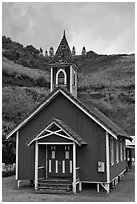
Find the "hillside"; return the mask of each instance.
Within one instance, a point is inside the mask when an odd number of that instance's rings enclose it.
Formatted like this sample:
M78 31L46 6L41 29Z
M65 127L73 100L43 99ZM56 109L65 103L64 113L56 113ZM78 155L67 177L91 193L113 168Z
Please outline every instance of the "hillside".
M79 68L78 75L78 98L89 107L94 106L100 110L128 133L131 135L135 134L135 54L127 55L126 54L120 55L99 55L93 51L89 51L84 55L77 55L73 57ZM41 47L39 51L31 45L24 46L18 42L14 42L9 38L3 35L2 40L2 53L3 57L2 62L2 84L3 88L2 90L3 98L2 96L3 116L3 136L18 122L34 108L49 94L50 82L50 74L49 63L52 56L48 55L44 56Z
M134 68L135 64L135 55L122 55L102 56L99 55L95 58L91 56L90 57L76 56L76 62L80 68L78 78L78 98L89 107L93 105L100 110L128 133L134 136L134 116L135 100L134 96L135 88L135 72ZM3 131L4 135L18 122L42 101L49 93L49 87L50 75L49 71L29 68L15 63L3 57L2 70L3 92Z

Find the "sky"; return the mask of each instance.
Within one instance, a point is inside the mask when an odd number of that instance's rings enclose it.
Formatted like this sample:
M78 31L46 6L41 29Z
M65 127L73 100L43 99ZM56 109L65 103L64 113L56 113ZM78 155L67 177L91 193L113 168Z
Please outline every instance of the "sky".
M85 46L87 52L91 50L99 54L118 54L122 53L127 54L135 53L135 2L105 2L107 3L99 2L94 3L92 2L55 2L51 3L47 2L9 2L2 2L2 35L9 37L14 41L16 41L24 45L32 45L36 48L41 48L48 51L51 46L56 50L62 38L64 29L65 29L68 42L71 49L75 45L76 54L80 54L82 50L83 46Z

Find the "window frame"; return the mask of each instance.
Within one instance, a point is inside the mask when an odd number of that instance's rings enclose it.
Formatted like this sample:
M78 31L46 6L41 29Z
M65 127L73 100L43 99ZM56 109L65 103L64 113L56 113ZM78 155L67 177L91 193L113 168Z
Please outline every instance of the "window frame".
M120 141L120 160L122 163L123 159L123 143L121 139Z
M114 164L114 140L111 136L110 141L110 156L111 166L115 165Z
M116 145L116 162L119 163L119 140L117 138Z
M64 69L59 69L56 74L56 85L66 85L67 83L67 77L66 73ZM60 84L59 83L59 76L60 72L63 72L64 76L64 83Z

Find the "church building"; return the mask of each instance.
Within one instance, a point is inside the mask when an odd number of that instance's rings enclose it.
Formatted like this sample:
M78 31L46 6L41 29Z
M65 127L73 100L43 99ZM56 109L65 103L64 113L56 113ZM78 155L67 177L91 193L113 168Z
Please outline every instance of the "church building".
M16 179L19 187L21 180L29 180L34 182L34 189L38 191L38 190L51 188L55 191L59 189L75 193L82 190L83 183L96 183L98 192L102 186L109 194L111 184L112 185L116 185L126 170L127 166L126 157L126 140L132 140L132 138L124 131L107 117L97 109L93 107L89 109L77 99L77 77L79 69L73 58L64 31L64 35L50 64L51 70L51 74L50 93L48 97L26 117L9 132L7 139L11 137L16 137Z

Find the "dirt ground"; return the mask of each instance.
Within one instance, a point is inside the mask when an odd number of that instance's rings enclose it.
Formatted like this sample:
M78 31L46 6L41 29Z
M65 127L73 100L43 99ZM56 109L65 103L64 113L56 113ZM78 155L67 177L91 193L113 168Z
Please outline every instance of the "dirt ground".
M81 192L78 192L75 196L73 193L69 194L40 194L36 193L32 187L31 188L28 181L22 181L21 186L18 190L17 186L17 182L15 180L15 176L8 177L2 179L2 201L5 202L135 202L135 169L133 166L132 169L127 172L124 178L115 188L111 190L109 194L102 190L103 191L98 192L94 189L89 188L85 189Z

